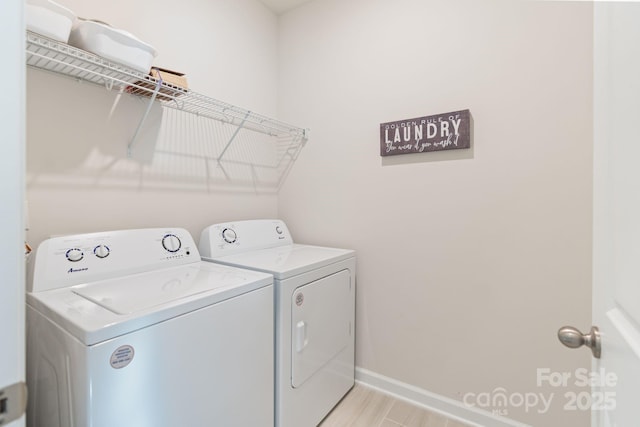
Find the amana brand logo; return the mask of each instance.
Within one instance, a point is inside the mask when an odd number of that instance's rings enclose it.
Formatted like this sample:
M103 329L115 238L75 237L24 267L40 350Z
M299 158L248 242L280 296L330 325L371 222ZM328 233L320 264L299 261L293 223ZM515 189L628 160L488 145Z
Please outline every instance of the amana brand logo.
M68 273L74 273L79 272L86 271L89 269L87 268L81 268L77 269L71 268L68 271Z

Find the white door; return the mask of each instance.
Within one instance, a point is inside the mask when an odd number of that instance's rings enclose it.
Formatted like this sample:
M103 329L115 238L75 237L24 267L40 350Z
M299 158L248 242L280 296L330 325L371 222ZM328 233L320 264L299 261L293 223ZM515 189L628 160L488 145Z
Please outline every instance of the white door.
M602 339L602 359L594 359L593 371L592 422L593 427L627 427L640 425L640 410L638 396L640 396L640 3L614 2L596 2L594 12L594 254L593 323L600 328Z
M0 79L3 83L3 89L0 98L0 218L2 226L2 238L0 242L0 426L20 427L25 425L25 420L21 413L24 399L22 385L25 379L24 318L24 236L22 214L23 207L25 114L24 95L25 78L23 0L1 0L0 5L0 50L3 56L0 72ZM16 413L19 419L12 421Z

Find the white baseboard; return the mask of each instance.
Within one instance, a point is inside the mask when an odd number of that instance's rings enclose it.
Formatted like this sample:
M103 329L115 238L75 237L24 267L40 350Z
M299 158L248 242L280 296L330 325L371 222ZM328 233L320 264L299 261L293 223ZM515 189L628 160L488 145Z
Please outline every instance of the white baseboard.
M450 418L479 427L532 427L526 424L493 414L487 411L465 405L463 402L433 393L362 368L356 368L356 382L394 397L442 414Z

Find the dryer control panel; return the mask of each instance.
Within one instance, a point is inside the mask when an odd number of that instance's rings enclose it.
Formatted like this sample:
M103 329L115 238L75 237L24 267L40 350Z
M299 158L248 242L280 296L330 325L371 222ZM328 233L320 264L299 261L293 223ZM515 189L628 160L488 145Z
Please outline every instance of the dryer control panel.
M232 254L293 244L293 240L285 223L280 220L249 220L243 221L214 224L204 229L200 237L199 248L201 256L206 259L211 259Z
M44 241L38 246L33 272L33 279L29 284L28 292L36 292L64 287L154 270L158 268L182 265L200 261L200 255L193 239L188 231L180 228L169 228L167 229L148 229L128 230L94 233L56 237Z

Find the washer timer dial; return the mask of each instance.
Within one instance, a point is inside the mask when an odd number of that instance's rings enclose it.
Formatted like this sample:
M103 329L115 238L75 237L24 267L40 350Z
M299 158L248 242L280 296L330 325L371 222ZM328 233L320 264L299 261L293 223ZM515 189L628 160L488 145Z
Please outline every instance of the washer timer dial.
M233 243L237 240L237 236L236 232L232 229L228 228L225 228L222 232L222 236L225 242L229 243Z
M73 248L66 251L66 257L69 261L73 262L77 262L83 259L84 255L84 254L81 249L75 248Z
M93 251L95 255L99 258L106 258L110 253L110 249L105 245L99 245L95 247Z
M181 247L181 243L180 239L176 236L172 234L168 234L163 237L162 242L163 247L169 252L174 253L178 251Z

